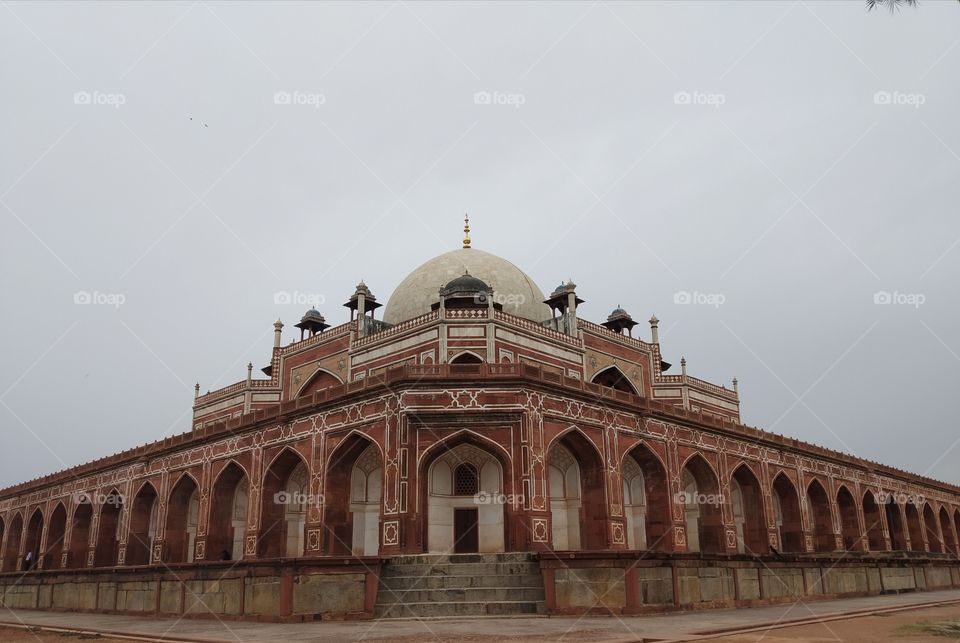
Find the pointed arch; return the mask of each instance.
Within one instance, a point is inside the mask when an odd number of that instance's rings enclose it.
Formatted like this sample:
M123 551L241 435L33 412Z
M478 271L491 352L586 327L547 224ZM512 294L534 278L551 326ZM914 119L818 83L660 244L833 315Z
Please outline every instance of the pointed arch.
M635 395L639 395L639 393L634 385L623 371L617 365L612 365L599 369L592 377L589 382Z
M941 505L938 517L941 531L943 535L944 553L958 555L957 544L957 538L950 520L949 514L946 508Z
M476 551L495 553L510 549L511 518L514 508L501 500L501 491L513 489L513 483L510 454L504 447L488 437L469 429L462 429L427 448L418 460L419 502L426 516L421 525L421 536L425 552L456 551L472 545L472 539L458 533L455 518L458 509L476 508ZM473 461L479 473L479 493L484 493L484 502L480 502L481 496L453 496L453 468L465 461Z
M450 364L483 364L486 360L475 352L468 350L463 350L451 359L449 361Z
M157 527L158 493L154 485L149 481L144 481L134 496L130 511L125 565L145 565L150 563Z
M375 457L379 464L379 481L382 488L383 453L376 441L366 434L354 429L334 447L326 461L324 480L323 535L322 552L331 555L374 555L379 544L379 500L374 514L373 507L364 507L359 511L352 511L351 506L355 494L354 489L358 461L367 454L369 449L374 449ZM368 498L367 488L371 483L371 478L378 476L372 468L363 478L364 506ZM368 530L375 532L369 535Z
M117 565L118 559L120 518L124 502L122 496L115 487L103 498L100 504L100 515L98 524L94 557L94 567L112 567Z
M939 523L936 515L929 502L924 504L922 515L923 525L928 546L928 551L932 553L944 553L943 545L939 530Z
M838 488L836 498L836 503L840 525L844 551L863 551L863 546L859 518L860 514L854 497L846 485L841 484Z
M3 559L2 571L7 572L17 571L20 549L24 529L23 516L18 510L10 520L9 531L7 538L6 548Z
M247 521L247 505L249 489L249 479L243 466L233 459L229 459L218 474L212 487L205 551L212 558L241 559L244 555L244 545Z
M920 552L925 551L924 543L925 543L923 523L921 518L920 511L914 501L910 499L904 503L904 511L906 518L907 529L910 541L910 551L915 551Z
M304 397L310 395L319 390L343 384L343 380L333 372L323 368L318 368L299 388L294 397Z
M881 492L891 543L892 550L897 551L908 551L906 535L906 531L900 506L896 503L896 494L888 492Z
M818 479L814 478L807 486L807 499L811 524L810 529L813 539L814 550L818 552L835 552L836 546L830 498L823 485Z
M571 427L554 438L547 452L547 469L549 473L551 509L554 539L560 537L560 546L554 541L554 549L581 549L598 550L607 548L607 523L605 478L602 453L580 428ZM572 534L567 541L567 547L563 547L562 533Z
M773 486L773 498L775 521L777 526L780 544L780 550L784 552L805 552L803 529L799 500L799 495L793 483L782 470L774 479Z
M65 505L62 501L58 501L51 513L49 523L46 549L44 557L44 569L56 569L62 567L62 560L63 546L66 533L67 521L67 514Z
M87 553L91 543L91 530L93 506L89 496L84 496L85 501L79 503L74 506L70 524L70 543L67 560L66 568L80 568L87 565Z
M744 462L735 469L731 477L731 486L733 497L731 501L737 533L738 552L756 555L768 553L769 548L762 488L758 477L750 465Z
M699 453L694 453L686 459L681 469L681 484L683 491L679 500L683 501L686 525L688 551L694 552L715 553L725 552L725 544L722 513L722 495L720 491L719 478L714 467Z
M172 564L193 562L195 544L199 519L199 483L188 471L183 471L173 486L168 499L166 522L164 534L165 561Z
M25 571L35 569L39 563L39 558L41 551L41 546L45 524L43 509L38 506L32 513L27 525L26 536L26 540L24 550L25 557L23 567Z
M880 507L873 491L867 490L862 499L862 510L869 551L874 552L884 551L887 547L883 531L883 520Z
M308 462L298 451L285 445L273 459L265 471L262 484L260 515L260 535L257 545L257 555L261 558L299 557L303 555L310 471Z
M628 459L632 460L640 470L641 478L643 503L638 503L635 497L631 498L632 511L626 511L628 538L628 547L632 549L647 549L659 551L671 551L673 547L671 509L667 469L660 457L647 445L642 441L624 453L620 471L626 471ZM624 477L624 487L632 491L632 481Z

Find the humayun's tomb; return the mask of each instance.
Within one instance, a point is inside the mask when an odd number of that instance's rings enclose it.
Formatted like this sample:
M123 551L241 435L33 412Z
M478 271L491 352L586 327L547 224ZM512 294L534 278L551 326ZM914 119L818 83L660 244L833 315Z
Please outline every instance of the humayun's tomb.
M703 381L664 361L655 316L647 340L635 336L636 321L619 306L600 324L577 317L581 294L570 280L544 295L530 277L508 261L471 247L467 225L463 247L432 259L407 275L384 306L363 282L348 298L349 320L334 327L314 308L301 317L297 340L284 344L280 320L264 377L254 377L252 364L244 380L195 397L190 431L0 491L0 596L7 607L282 620L492 614L627 614L960 587L960 487L741 424L736 379L728 387Z

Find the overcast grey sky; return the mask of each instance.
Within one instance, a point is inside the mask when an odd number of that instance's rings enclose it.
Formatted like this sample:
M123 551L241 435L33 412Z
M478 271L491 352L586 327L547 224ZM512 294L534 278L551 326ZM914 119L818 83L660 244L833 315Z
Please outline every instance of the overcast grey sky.
M0 377L0 485L5 486L189 429L194 381L211 390L245 378L245 363L267 364L275 318L286 322L285 343L307 304L275 304L277 291L316 297L329 322L341 323L349 314L341 305L362 277L384 303L403 276L428 258L459 246L464 211L472 215L474 246L508 258L532 275L546 292L572 276L586 302L580 316L600 322L619 303L641 321L657 314L667 361L686 356L692 374L721 384L740 379L744 422L960 484L956 399L960 381L960 246L960 83L960 5L930 1L892 15L854 2L443 4L4 3L0 8L0 239L3 373Z

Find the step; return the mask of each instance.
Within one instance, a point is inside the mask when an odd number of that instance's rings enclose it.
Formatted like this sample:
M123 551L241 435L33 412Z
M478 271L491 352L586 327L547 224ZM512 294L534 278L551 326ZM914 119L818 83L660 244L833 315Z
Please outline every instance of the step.
M545 610L544 603L540 601L502 601L498 602L434 602L378 605L375 614L375 618L444 617L514 615L529 615L542 614Z
M381 585L397 590L416 589L471 588L502 587L535 587L542 588L542 575L536 574L512 575L508 576L492 575L444 575L430 576L416 575L381 577Z
M424 564L395 564L389 563L382 568L381 577L440 575L454 576L491 575L526 575L541 574L538 564L526 562L509 562L507 563L437 563L428 565Z
M401 603L406 604L460 602L468 603L479 602L521 602L528 601L533 602L545 600L543 587L531 587L520 588L512 587L487 587L485 588L452 588L430 589L405 589L381 588L378 594L377 603L384 606Z

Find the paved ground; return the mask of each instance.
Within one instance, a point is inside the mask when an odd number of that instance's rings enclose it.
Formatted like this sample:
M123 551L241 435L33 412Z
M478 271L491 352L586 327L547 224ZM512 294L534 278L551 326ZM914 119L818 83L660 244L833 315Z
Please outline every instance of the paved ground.
M960 589L933 592L799 603L737 610L713 610L667 615L632 617L446 619L442 620L396 620L294 624L271 624L200 619L167 619L127 616L0 609L0 621L66 629L96 631L104 634L136 636L149 640L226 641L376 641L407 642L429 640L452 641L615 641L699 639L705 634L804 619L827 619L838 614L960 600ZM764 643L770 643L772 635L784 634L784 640L843 640L821 626L817 634L790 638L788 629L774 630L763 637ZM719 641L756 641L761 637L749 638L710 638ZM839 622L856 625L864 619L853 621L827 621L836 631ZM913 640L938 640L930 637L917 639L901 638L904 643ZM71 639L40 639L44 643L48 640L77 640L75 633ZM868 641L884 640L873 635ZM0 640L7 640L1 631Z

